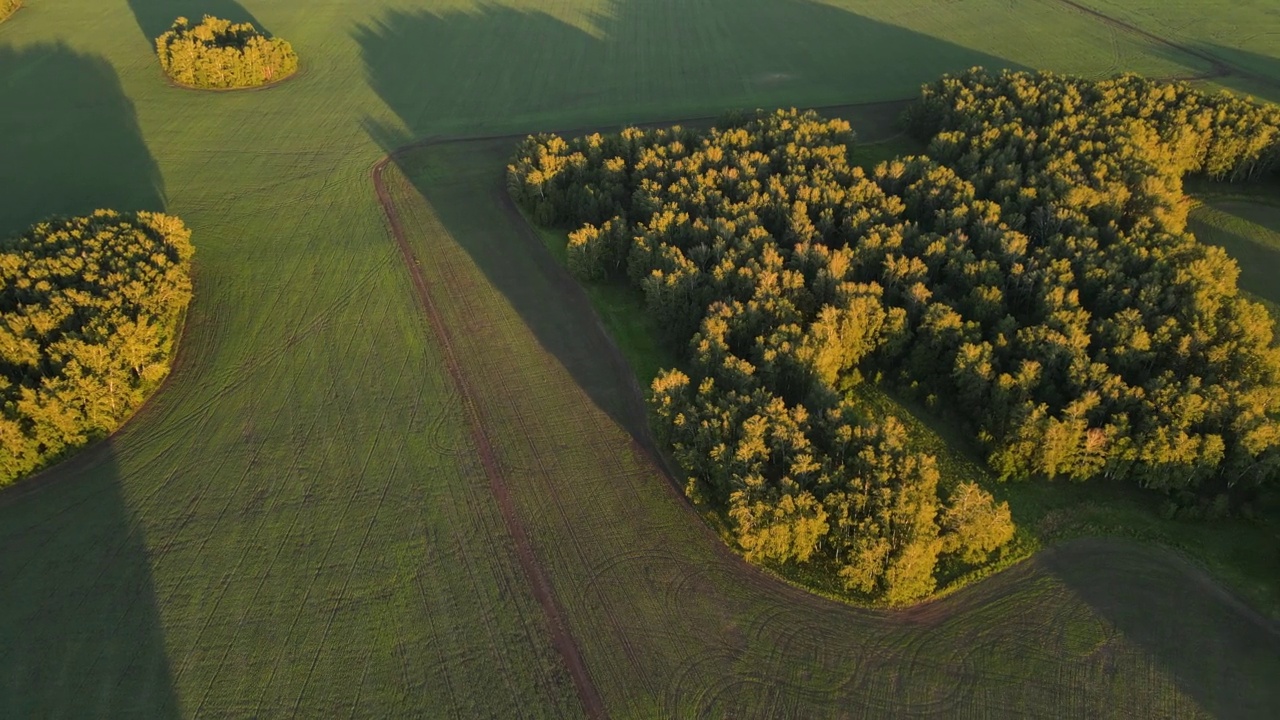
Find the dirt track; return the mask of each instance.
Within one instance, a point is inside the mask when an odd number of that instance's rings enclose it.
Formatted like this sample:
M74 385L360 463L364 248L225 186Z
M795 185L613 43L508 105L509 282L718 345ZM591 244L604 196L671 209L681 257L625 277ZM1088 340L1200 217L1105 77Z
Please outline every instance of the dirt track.
M580 646L569 629L564 610L539 559L502 470L475 392L459 359L451 331L436 306L418 259L410 244L383 174L387 168L417 150L453 143L518 142L525 134L470 138L429 138L398 148L374 166L372 173L375 190L432 330L439 340L450 376L460 392L467 414L470 432L507 529L514 542L520 564L547 619L553 646L563 659L585 711L592 717L607 717L605 705L586 665ZM645 428L646 411L642 392L625 358L599 320L582 288L547 251L500 184L489 187L490 201L520 232L521 241L529 247L541 274L555 285L555 302L574 305L576 317L590 318L595 326L583 333L614 381L627 387L624 401L637 453L649 459L667 492L686 509L690 524L696 525L717 556L726 559L739 583L773 593L783 592L797 608L810 607L829 613L833 603L793 587L780 588L779 580L750 565L730 549L687 502L661 452ZM902 626L932 627L972 610L1011 597L1024 577L1058 563L1071 564L1075 556L1085 557L1113 540L1087 540L1060 546L1006 573L1002 581L989 580L954 597L927 603L899 613L873 613ZM1265 634L1275 635L1276 625L1223 590L1204 571L1178 559L1186 576L1207 594L1215 594ZM560 133L579 134L600 129L588 128ZM679 121L688 124L713 119L699 118ZM1129 548L1132 544L1120 542L1116 549ZM837 106L841 110L854 110L858 106ZM902 104L877 104L883 109ZM1215 64L1215 70L1230 70Z
M495 454L472 398L474 392L460 368L449 331L441 319L417 260L403 230L402 224L384 181L384 171L394 157L389 155L373 167L372 177L376 193L412 281L414 289L442 351L448 373L458 389L467 415L472 439L480 456L491 491L497 502L506 528L514 543L518 558L535 598L544 612L550 631L553 645L562 658L572 678L579 698L588 717L603 718L608 717L603 701L588 672L577 644L568 629L550 584L534 553L527 531L518 515Z

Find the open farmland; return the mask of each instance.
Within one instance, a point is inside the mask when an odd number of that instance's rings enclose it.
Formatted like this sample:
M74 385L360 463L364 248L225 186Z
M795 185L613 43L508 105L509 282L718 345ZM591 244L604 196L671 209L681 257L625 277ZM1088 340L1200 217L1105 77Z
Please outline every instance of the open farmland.
M1226 66L1233 76L1222 79L1223 84L1237 91L1250 93L1280 103L1280 14L1269 0L1243 0L1239 2L1206 4L1193 2L1171 2L1160 0L1077 0L1079 5L1177 44Z
M911 97L921 82L970 65L1040 67L1098 76L1128 69L1159 77L1207 74L1209 63L1054 2L895 2L522 0L308 1L32 0L0 28L0 232L11 233L50 213L148 209L178 214L194 232L196 296L169 384L120 434L0 497L0 715L570 717L583 712L481 458L489 442L527 537L607 712L618 717L922 714L1274 716L1279 652L1274 636L1195 569L1162 550L1098 540L1062 547L948 600L901 616L878 615L818 600L743 567L673 494L645 451L631 444L640 426L626 368L609 363L609 346L577 293L504 208L500 174L512 142L431 146L386 169L386 181L424 276L435 279L444 324L431 327L368 176L385 152L424 137L504 134L710 115L737 105L827 105ZM166 86L150 42L179 15L209 13L259 25L291 41L302 59L300 75L271 90L212 95ZM464 394L448 369L453 362L482 393Z
M523 517L539 519L530 532L607 707L624 717L931 714L946 716L984 711L1021 715L1137 714L1250 714L1274 705L1262 677L1280 670L1280 637L1181 561L1158 549L1103 541L1077 541L937 603L897 616L842 607L780 584L733 556L678 498L633 435L644 421L626 388L631 375L592 321L585 297L508 203L495 165L507 141L450 143L406 152L380 176L412 254L408 262L422 270L426 299L438 314L440 339L457 359L461 381L477 404L474 420L488 440ZM1140 610L1133 601L1160 586L1166 602L1189 603L1169 614L1208 621L1193 628L1169 624ZM1193 661L1176 647L1218 648ZM1227 704L1226 683L1243 695ZM1212 664L1235 656L1231 670ZM911 668L904 677L889 668Z

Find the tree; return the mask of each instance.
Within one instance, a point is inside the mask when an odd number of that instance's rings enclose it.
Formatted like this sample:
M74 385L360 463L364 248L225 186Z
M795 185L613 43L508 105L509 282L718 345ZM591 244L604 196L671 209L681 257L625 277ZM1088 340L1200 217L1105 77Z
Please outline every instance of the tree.
M124 214L102 210L88 217L50 220L38 224L24 235L0 242L0 441L0 487L55 460L68 451L116 429L167 376L179 322L190 300L190 233L179 219L155 213Z
M157 55L162 68L177 83L192 87L210 89L246 88L264 85L281 80L293 74L298 69L298 57L289 42L276 38L267 38L249 23L234 24L229 21L206 15L200 24L192 26L186 17L177 17L172 28L156 39Z

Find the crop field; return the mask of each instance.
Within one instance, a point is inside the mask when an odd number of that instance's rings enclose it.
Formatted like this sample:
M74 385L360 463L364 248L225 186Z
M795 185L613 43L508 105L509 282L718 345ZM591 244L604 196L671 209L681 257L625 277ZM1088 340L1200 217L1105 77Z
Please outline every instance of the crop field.
M631 375L591 318L586 297L507 202L498 167L508 142L450 142L401 154L384 177L391 205L425 280L425 293L439 314L440 339L458 359L459 371L477 406L474 420L492 447L522 517L538 519L530 534L607 707L622 717L936 714L949 716L993 712L1013 715L1250 714L1274 706L1264 676L1280 669L1280 638L1182 561L1160 550L1116 542L1078 540L937 603L897 616L842 607L780 584L732 556L678 497L634 437L644 418L626 389ZM1164 602L1189 603L1160 616L1198 619L1192 624L1166 623L1141 610L1139 599L1160 586ZM1183 644L1214 649L1194 660L1175 649Z
M1280 303L1280 288L1275 281L1275 269L1280 266L1280 204L1239 199L1211 199L1197 207L1191 215L1192 228L1201 240L1223 247L1240 265L1240 284L1243 289L1271 303Z
M1069 542L938 603L897 615L858 610L813 597L743 565L679 498L648 452L631 370L619 361L583 294L506 203L500 175L513 140L437 143L402 155L383 171L384 209L369 171L389 151L422 138L461 138L709 116L739 105L836 105L911 97L921 82L972 65L1049 68L1099 77L1126 69L1157 76L1206 76L1213 64L1058 2L824 0L629 0L273 0L32 0L0 27L0 233L15 233L43 216L102 208L166 210L193 229L195 293L175 369L163 390L120 433L0 497L0 716L576 717L585 691L611 717L689 716L1036 715L1275 716L1280 642L1271 626L1174 553L1113 539ZM291 41L302 59L299 75L269 90L210 94L168 86L150 44L177 16L208 13L257 24ZM402 220L400 238L389 232L387 209Z
M1078 0L1080 6L1096 11L1172 42L1223 65L1232 76L1223 78L1222 82L1233 89L1280 102L1280 15L1270 0L1243 0L1239 2L1206 4L1188 1L1172 2L1157 0Z

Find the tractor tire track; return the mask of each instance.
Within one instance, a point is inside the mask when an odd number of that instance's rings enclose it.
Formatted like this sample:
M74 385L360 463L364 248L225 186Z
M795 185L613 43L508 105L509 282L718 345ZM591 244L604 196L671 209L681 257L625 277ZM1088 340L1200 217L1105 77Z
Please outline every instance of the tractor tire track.
M1144 29L1127 21L1074 0L1051 0L1091 17L1106 25L1126 33L1138 36L1151 42L1204 61L1210 65L1210 72L1181 77L1167 78L1174 80L1208 80L1235 77L1243 78L1272 87L1280 87L1280 82L1274 78L1247 70L1229 62L1218 56L1190 45L1165 37Z
M535 555L528 532L517 513L514 501L498 464L495 450L484 429L472 389L464 376L449 333L442 320L404 230L399 214L394 205L383 174L396 155L388 155L374 165L371 174L377 198L387 218L389 229L398 247L425 315L440 345L448 374L459 390L472 435L493 496L497 502L506 528L514 542L517 558L529 582L530 587L547 620L553 645L566 665L586 715L591 718L607 718L607 713L603 701L588 672L577 643L570 633L554 594L551 584Z

